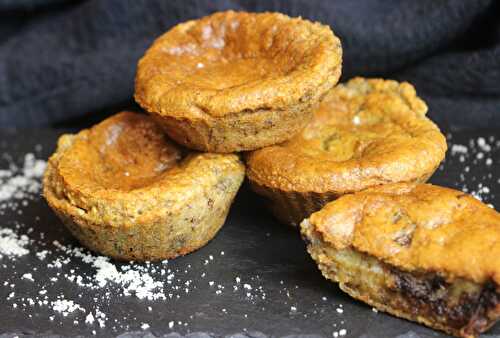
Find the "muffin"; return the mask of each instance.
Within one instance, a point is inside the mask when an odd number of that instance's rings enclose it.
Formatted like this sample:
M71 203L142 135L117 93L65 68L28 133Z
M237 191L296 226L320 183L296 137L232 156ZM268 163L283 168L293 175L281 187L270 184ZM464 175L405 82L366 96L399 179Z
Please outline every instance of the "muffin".
M75 135L64 135L60 137L56 151L50 158L44 177L43 193L48 203L74 236L85 246L94 251L121 260L161 260L186 254L201 247L214 237L225 221L229 208L244 178L244 167L237 155L205 154L187 151L170 141L150 116L129 112L122 112L107 119L88 130L84 130Z
M341 72L341 43L327 26L277 13L251 13L227 11L179 24L157 39L138 63L135 87L135 99L145 109L156 117L170 137L177 142L192 149L222 153L256 149L287 140L305 126L312 116L312 109L330 88L336 84Z
M500 316L500 214L472 197L459 191L426 184L412 184L400 183L368 189L362 192L346 195L332 202L302 222L301 227L309 252L326 278L339 283L340 288L350 295L382 311L438 329L459 337L476 337L495 323Z
M273 212L279 220L287 224L296 225L311 213L320 209L325 203L345 194L384 184L402 182L424 182L430 177L444 158L447 147L445 138L434 123L426 117L427 106L416 94L415 89L409 84L388 80L355 78L344 84L339 85L329 92L314 114L313 119L305 129L288 141L249 153L247 157L247 175L254 191L266 197Z

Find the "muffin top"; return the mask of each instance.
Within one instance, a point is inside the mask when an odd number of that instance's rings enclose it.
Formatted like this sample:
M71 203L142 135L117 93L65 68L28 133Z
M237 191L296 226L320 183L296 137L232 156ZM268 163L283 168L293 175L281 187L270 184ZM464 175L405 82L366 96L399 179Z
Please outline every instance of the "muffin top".
M156 215L161 215L165 207L175 213L176 205L186 204L189 199L196 199L198 195L204 194L217 183L220 175L243 175L244 168L237 155L225 155L189 152L169 140L152 118L142 114L127 112L122 112L111 117L89 129L84 130L75 135L64 135L60 137L56 151L49 161L44 180L44 193L48 199L59 200L60 211L85 217L89 221L117 226L131 224L149 223Z
M328 204L321 210L313 214L301 224L304 232L313 231L320 239L338 250L353 248L406 271L434 271L449 279L460 277L480 283L493 280L500 285L500 214L471 196L459 191L427 184L411 184L399 183L368 189L362 192L346 195Z
M180 163L185 155L179 146L167 139L161 130L152 119L144 115L128 112L122 112L103 121L92 128L79 134L77 138L70 141L71 145L67 155L60 159L58 168L68 184L73 185L80 190L88 190L94 193L103 190L109 190L119 192L127 192L138 189L144 189L160 181L165 175L178 169ZM67 143L64 138L59 143Z
M178 117L187 116L195 118L205 115L215 117L261 110L279 110L304 101L318 99L337 82L340 75L342 50L339 39L333 34L329 27L298 18L293 18L277 13L251 13L227 11L179 24L156 40L139 62L137 71L135 97L138 103L150 112Z
M345 84L339 85L329 92L315 113L312 121L302 132L286 142L251 152L247 157L249 178L259 184L287 191L346 193L381 184L424 180L435 170L444 156L447 148L445 138L440 132L437 126L426 117L427 107L423 101L416 96L415 88L407 83L400 83L390 80L354 78Z

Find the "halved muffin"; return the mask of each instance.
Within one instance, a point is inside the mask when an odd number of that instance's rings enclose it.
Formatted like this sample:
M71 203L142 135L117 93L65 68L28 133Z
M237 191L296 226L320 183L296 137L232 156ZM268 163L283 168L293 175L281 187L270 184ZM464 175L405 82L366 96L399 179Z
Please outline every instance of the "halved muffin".
M254 149L284 141L304 127L312 116L312 109L327 91L336 84L340 75L342 51L340 41L327 26L277 13L251 13L227 11L179 24L156 40L139 62L136 76L135 99L146 110L156 116L172 139L192 149L215 152L230 152Z
M301 229L309 252L326 278L339 283L340 288L353 297L393 315L415 321L460 337L476 337L495 323L500 317L500 214L472 197L459 191L427 184L391 184L340 197L302 222Z
M356 78L339 85L329 92L314 114L313 119L303 131L288 141L249 153L247 157L247 174L253 190L269 199L271 209L279 220L285 223L295 225L328 202L342 195L379 185L398 182L424 182L430 177L444 158L447 147L445 138L435 124L426 117L427 106L416 94L415 89L409 84L389 80Z
M44 195L48 203L74 236L85 246L92 250L118 259L129 260L158 260L176 257L198 249L212 239L224 223L230 206L244 178L244 167L237 155L207 154L186 151L168 140L159 126L149 116L128 112L122 112L107 119L88 130L84 130L75 135L64 135L60 137L56 151L50 158L44 178Z

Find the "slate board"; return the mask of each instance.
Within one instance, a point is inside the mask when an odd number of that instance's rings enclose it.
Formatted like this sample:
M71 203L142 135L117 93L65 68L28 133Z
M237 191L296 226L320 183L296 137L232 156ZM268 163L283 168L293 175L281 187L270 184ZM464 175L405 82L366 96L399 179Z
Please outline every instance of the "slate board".
M114 336L153 337L168 334L172 337L183 335L199 337L232 335L236 337L295 336L305 335L331 337L342 328L347 330L347 337L380 338L447 337L442 334L419 325L381 313L376 313L369 307L348 297L336 285L325 280L307 254L297 232L276 222L267 212L258 198L251 193L245 185L238 195L224 227L214 240L197 252L166 263L151 264L148 269L164 266L176 271L176 278L192 281L187 294L179 291L180 298L152 301L119 295L119 291L111 282L103 289L89 290L61 277L55 283L48 280L58 272L62 276L74 268L79 274L91 277L95 272L91 266L74 259L60 269L48 268L47 263L57 257L65 258L60 252L51 252L43 261L36 257L36 252L43 249L54 250L53 240L57 240L65 245L78 245L65 230L40 196L22 208L22 214L8 211L0 217L0 227L16 227L19 234L25 233L34 240L29 254L14 260L5 257L0 260L0 337L21 336L90 336L105 337ZM471 152L462 163L458 154L449 157L432 179L433 183L459 188L466 184L472 189L481 182L489 187L490 193L485 196L486 201L500 208L500 143L481 159ZM37 157L46 158L53 150L60 131L42 130L26 130L14 131L2 130L0 134L0 154L6 152L19 161L26 152L33 152L37 143L42 145ZM38 291L46 288L49 300L61 295L73 300L89 311L97 306L107 314L106 327L101 328L95 322L91 325L85 323L85 313L76 311L64 317L47 306L20 306L14 309L11 304L25 297L40 297ZM480 136L500 139L500 131L483 131L454 133L449 143L466 144ZM500 337L499 324L483 337ZM32 272L34 282L19 278L26 272ZM493 158L493 164L485 165L485 157ZM243 283L251 284L252 290L244 289ZM220 294L216 293L218 284L224 286ZM3 156L0 160L0 169L6 164ZM144 331L140 328L146 322L150 327ZM14 291L16 295L7 301L9 294ZM343 314L336 312L342 303ZM241 278L241 283L234 282L236 277ZM471 167L469 172L463 171L466 166ZM246 296L248 290L252 297Z

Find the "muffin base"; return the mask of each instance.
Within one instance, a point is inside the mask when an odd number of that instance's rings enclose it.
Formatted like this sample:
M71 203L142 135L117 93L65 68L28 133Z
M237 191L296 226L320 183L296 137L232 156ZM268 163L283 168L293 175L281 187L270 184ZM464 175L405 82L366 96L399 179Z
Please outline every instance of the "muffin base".
M301 105L285 111L267 110L260 110L253 112L243 112L216 118L209 116L204 116L198 119L167 116L152 113L156 120L160 124L171 139L188 148L206 152L226 153L253 150L285 141L304 128L312 117L312 108L308 105Z
M205 223L194 224L190 222L183 223L175 220L166 220L162 223L153 224L139 228L135 227L111 227L87 222L81 218L59 212L53 207L56 214L70 232L82 245L95 252L122 261L155 261L175 258L192 252L202 247L213 239L224 223L229 209L219 210L218 215L214 216L207 215ZM189 231L174 231L183 228ZM189 230L196 225L196 231ZM197 235L196 232L203 233Z
M71 203L70 198L64 194L58 193L52 190L50 182L53 176L52 169L49 167L44 186L44 194L50 206L72 234L83 245L91 250L118 260L153 261L169 259L195 251L209 242L223 226L233 200L243 179L243 174L239 177L222 176L214 188L214 194L201 195L185 204L179 205L173 210L168 209L156 216L150 223L119 226L114 226L106 224L97 224L89 220L85 215L87 211Z
M296 228L302 221L313 213L319 210L326 204L344 195L352 192L348 191L344 192L325 192L321 193L310 191L311 192L285 191L280 189L268 187L251 180L249 180L251 189L256 193L265 198L268 203L266 205L275 217L282 223ZM405 183L425 183L433 174L435 170L415 180Z

